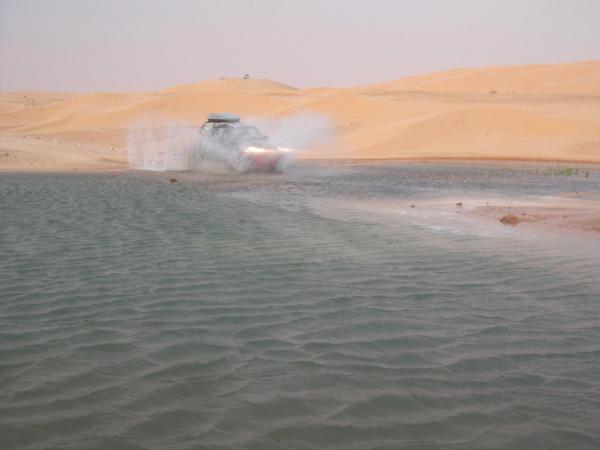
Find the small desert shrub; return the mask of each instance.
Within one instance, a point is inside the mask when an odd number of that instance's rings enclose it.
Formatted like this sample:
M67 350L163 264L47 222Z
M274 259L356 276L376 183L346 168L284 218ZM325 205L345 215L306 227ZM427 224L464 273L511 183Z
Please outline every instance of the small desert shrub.
M564 176L579 175L579 169L570 167L551 167L543 169L543 175L552 176Z

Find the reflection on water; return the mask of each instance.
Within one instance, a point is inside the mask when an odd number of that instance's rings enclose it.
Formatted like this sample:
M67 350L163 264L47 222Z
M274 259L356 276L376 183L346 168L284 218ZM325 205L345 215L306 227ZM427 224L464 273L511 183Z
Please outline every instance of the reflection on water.
M597 418L600 414L600 276L598 239L539 238L490 225L486 230L454 225L431 228L436 217L394 213L389 204L462 195L519 196L524 194L555 195L565 191L600 191L600 176L554 177L491 167L377 166L332 168L302 167L287 175L246 177L178 174L179 183L170 184L166 174L80 175L5 174L0 176L0 430L4 448L415 448L597 448L600 444Z

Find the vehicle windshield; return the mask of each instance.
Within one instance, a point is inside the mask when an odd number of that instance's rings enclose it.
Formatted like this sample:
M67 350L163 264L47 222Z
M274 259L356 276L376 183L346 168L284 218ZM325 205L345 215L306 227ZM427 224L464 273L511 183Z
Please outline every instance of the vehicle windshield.
M245 141L249 140L254 141L262 141L268 139L255 127L250 125L240 124L212 124L208 123L203 126L203 129L210 130L210 133L215 137L223 137L228 136L226 138L241 141Z
M241 140L265 140L266 138L256 127L248 125L242 125L238 127L235 127L232 131L235 137Z

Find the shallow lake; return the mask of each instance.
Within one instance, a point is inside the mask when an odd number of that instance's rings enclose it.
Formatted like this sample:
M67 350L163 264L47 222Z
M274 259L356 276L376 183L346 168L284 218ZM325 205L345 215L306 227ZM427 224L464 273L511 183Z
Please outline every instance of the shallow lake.
M419 215L419 204L434 198L556 196L566 192L600 192L599 172L567 174L534 169L489 166L395 165L304 165L284 175L217 175L152 173L87 174L0 174L0 432L2 448L154 449L241 448L265 449L378 448L434 449L553 448L600 448L600 238L529 233L494 223L446 219L431 213ZM394 204L416 203L415 212L389 209Z

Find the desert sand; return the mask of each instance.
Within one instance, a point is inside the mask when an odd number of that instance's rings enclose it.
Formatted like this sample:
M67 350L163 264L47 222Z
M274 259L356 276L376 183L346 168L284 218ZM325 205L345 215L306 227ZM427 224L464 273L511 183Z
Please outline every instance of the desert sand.
M0 170L114 170L127 167L125 146L127 131L150 119L153 124L183 123L200 125L210 111L232 111L242 116L263 117L280 117L301 112L317 112L330 118L335 138L327 150L304 149L300 157L336 159L448 159L558 161L600 163L600 62L583 62L574 64L540 65L456 70L407 78L385 83L349 88L324 88L298 89L268 80L223 79L177 86L155 92L72 94L35 92L0 92Z
M564 235L565 231L570 235L586 236L591 234L597 237L600 230L600 192L566 192L556 196L525 196L518 199L494 196L435 199L416 205L420 210L443 217L447 220L454 214L461 220L484 221L500 228L542 231ZM414 214L414 209L410 209L405 205L401 205L405 210Z

